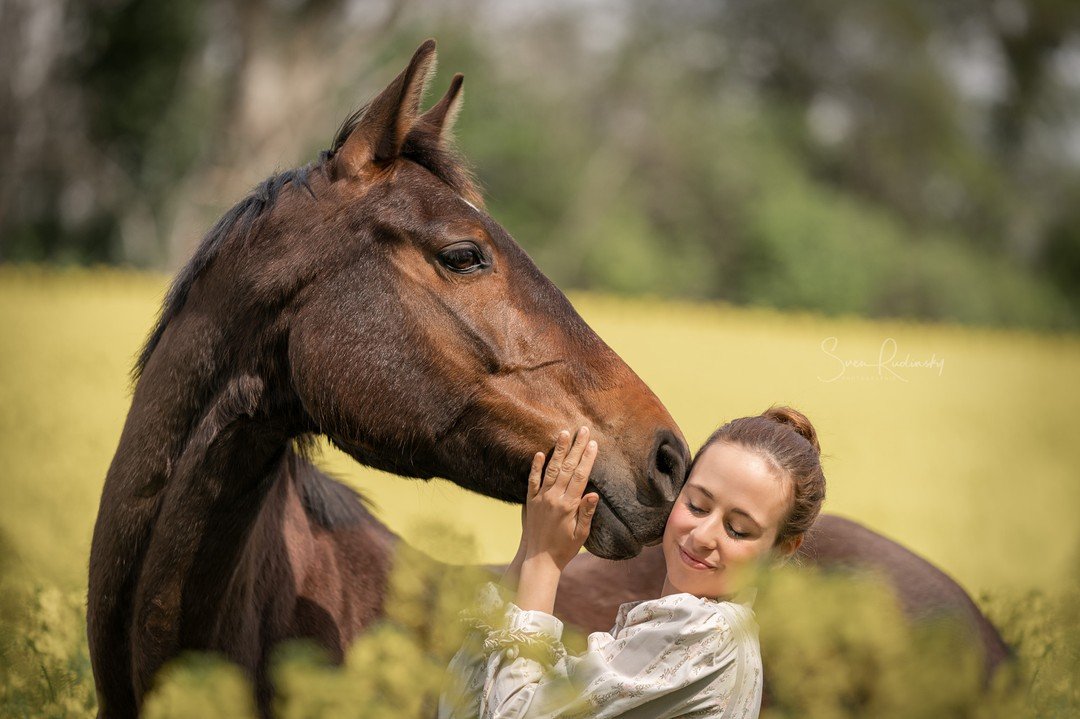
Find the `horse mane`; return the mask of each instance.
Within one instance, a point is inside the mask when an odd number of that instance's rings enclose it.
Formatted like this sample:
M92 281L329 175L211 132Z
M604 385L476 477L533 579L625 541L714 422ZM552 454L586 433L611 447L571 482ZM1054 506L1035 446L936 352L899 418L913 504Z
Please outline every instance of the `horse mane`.
M301 503L308 517L320 527L329 531L333 531L363 524L372 518L368 507L370 500L360 493L336 479L326 474L302 456L293 454L294 461L292 473Z
M338 130L331 148L320 153L317 160L304 166L273 175L257 185L252 191L224 214L206 234L189 261L176 276L165 298L156 324L142 347L131 373L132 381L138 381L167 326L182 310L194 282L216 257L227 239L235 234L245 234L252 229L257 219L272 208L282 189L288 184L304 188L315 198L308 180L312 171L325 168L344 144L367 110L365 105L347 117ZM418 124L408 135L400 153L402 158L414 161L475 205L482 206L480 191L468 166L457 152L441 141L437 134Z
M132 371L132 380L138 380L169 323L180 313L195 281L217 256L226 239L236 232L247 233L263 213L273 206L283 187L289 183L299 184L315 197L308 182L310 172L316 167L314 163L273 175L259 184L246 196L224 214L205 235L192 257L176 276L163 302L157 323L142 347Z

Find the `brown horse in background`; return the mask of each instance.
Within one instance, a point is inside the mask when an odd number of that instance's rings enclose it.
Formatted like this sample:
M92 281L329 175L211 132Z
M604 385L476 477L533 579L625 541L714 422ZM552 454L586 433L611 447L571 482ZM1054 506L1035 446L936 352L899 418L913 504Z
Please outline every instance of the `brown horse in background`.
M446 143L463 80L456 75L443 99L422 116L418 105L436 56L433 40L419 47L407 68L362 111L347 119L331 148L311 165L271 177L220 219L174 282L139 360L132 404L104 486L89 560L88 635L101 717L135 717L159 667L185 649L216 650L243 667L256 679L260 711L270 713L267 653L276 642L291 637L313 637L340 660L349 641L380 616L396 537L370 514L351 491L316 470L298 449L320 433L361 463L407 477L443 477L493 498L521 503L532 453L551 446L560 429L588 423L604 450L588 488L601 496L587 548L599 556L627 559L661 536L669 507L682 486L689 456L678 427L653 393L595 333L507 233L482 208L478 191Z
M959 584L931 563L895 542L853 521L834 515L822 514L798 551L797 560L806 565L832 571L870 573L884 581L893 592L905 617L911 622L952 620L961 631L958 637L983 658L983 683L988 683L997 668L1013 654L998 631ZM662 547L652 545L630 560L613 561L583 553L570 562L560 579L554 612L565 621L587 632L608 630L613 626L619 606L625 602L656 598L661 595L666 572ZM768 689L768 656L764 656L766 693Z

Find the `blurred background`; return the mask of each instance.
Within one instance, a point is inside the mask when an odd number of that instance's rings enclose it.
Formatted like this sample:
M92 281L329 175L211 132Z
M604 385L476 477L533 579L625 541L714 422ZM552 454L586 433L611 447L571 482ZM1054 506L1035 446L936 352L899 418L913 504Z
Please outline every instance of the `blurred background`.
M491 213L569 296L584 317L658 393L695 447L721 422L785 402L805 412L820 430L830 488L825 510L852 517L912 548L957 578L989 612L1005 596L1012 614L996 613L1007 639L1033 657L1072 647L1057 667L1080 667L1078 648L1031 629L1035 605L1080 577L1080 446L1075 429L1080 383L1080 4L1070 0L695 1L293 0L0 0L0 365L0 577L36 601L23 625L3 624L4 607L26 602L0 591L0 659L11 636L37 652L27 674L67 677L59 700L53 683L34 685L58 716L93 714L82 626L88 548L102 484L130 402L129 370L172 275L218 217L273 171L303 165L328 146L339 123L398 73L424 37L438 39L440 64L429 103L459 70L467 76L457 143L478 172ZM436 482L405 481L360 467L327 446L321 462L369 498L380 518L412 542L421 521L436 516L476 539L476 560L508 562L518 542L518 509ZM0 670L0 710L10 685ZM22 710L40 701L24 693Z
M726 2L414 0L3 0L0 42L0 258L13 262L104 263L173 270L224 207L273 170L304 164L328 144L340 119L384 85L422 38L435 35L440 44L442 86L454 71L465 72L467 107L459 144L480 171L491 209L561 287L717 299L742 304L1047 328L1075 328L1080 304L1080 5L1069 0Z

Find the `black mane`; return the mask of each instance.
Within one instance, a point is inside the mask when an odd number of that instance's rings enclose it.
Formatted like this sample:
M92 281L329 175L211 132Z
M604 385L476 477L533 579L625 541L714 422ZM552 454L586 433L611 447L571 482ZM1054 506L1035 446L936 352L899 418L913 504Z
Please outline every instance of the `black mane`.
M364 525L372 516L369 508L371 501L364 495L325 473L300 454L291 455L293 474L302 505L308 517L320 527L331 531Z
M206 234L192 257L176 276L165 298L157 323L140 352L132 372L133 379L137 381L169 323L179 314L185 303L191 287L196 279L216 257L225 240L235 232L244 233L250 231L255 221L274 204L282 188L290 182L303 187L315 197L307 180L315 164L310 165L273 175L258 185L245 197L224 214Z

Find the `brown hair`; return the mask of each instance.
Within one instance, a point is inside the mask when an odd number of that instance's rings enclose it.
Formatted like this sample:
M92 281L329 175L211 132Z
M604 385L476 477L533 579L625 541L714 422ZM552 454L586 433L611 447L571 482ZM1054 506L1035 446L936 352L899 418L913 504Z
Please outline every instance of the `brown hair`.
M758 451L783 475L791 479L793 490L792 507L778 529L775 545L803 534L813 525L825 498L825 479L821 465L821 451L816 431L807 417L795 409L785 406L774 406L757 416L743 417L729 421L712 433L695 455L690 471L705 449L717 442L725 441Z

